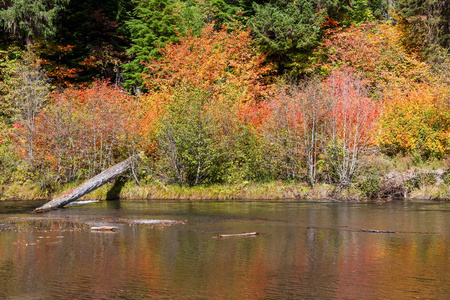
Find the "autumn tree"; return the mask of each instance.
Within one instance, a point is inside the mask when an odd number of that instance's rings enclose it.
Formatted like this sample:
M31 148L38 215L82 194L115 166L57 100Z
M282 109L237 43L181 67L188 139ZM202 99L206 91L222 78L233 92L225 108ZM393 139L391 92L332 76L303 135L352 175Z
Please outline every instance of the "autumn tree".
M254 102L266 95L267 89L264 83L263 75L270 71L270 66L264 66L264 56L260 55L252 45L252 40L249 31L237 30L230 33L225 28L218 31L214 30L214 24L208 24L202 31L201 36L195 36L191 34L181 37L178 44L172 43L161 49L164 60L153 60L147 64L148 70L143 76L147 89L154 91L166 91L180 83L185 83L204 88L213 92L214 97L221 97L219 95L232 87L242 94L241 103Z
M301 178L306 176L311 186L315 184L316 178L319 172L327 172L333 183L345 186L349 185L356 170L360 167L361 159L365 155L368 148L374 144L375 133L378 110L374 101L367 97L365 87L360 78L348 70L334 70L331 75L324 79L312 78L299 85L295 84L284 85L268 103L270 113L265 122L263 133L270 146L271 164L283 172L282 178L289 179Z
M367 153L370 147L375 144L376 124L379 112L377 108L378 104L367 96L367 91L361 78L345 69L335 71L324 81L326 94L325 97L329 101L328 114L326 122L326 147L324 151L326 162L331 168L332 173L340 186L348 186L351 184L353 175L361 165L361 160Z
M229 33L226 29L215 31L212 23L203 29L201 36L188 35L180 38L179 44L170 44L161 50L164 59L151 61L147 66L149 70L144 76L144 81L150 93L146 96L147 120L144 130L149 138L158 132L157 137L163 151L161 159L170 161L173 168L177 165L191 166L175 180L181 184L195 185L201 182L214 182L225 180L224 170L231 166L233 161L237 164L245 164L244 153L248 150L242 150L241 138L247 138L251 135L240 136L238 128L249 126L258 120L256 104L268 93L261 76L269 70L263 66L263 57L259 56L251 44L249 31L237 31ZM175 165L175 157L183 160Z
M45 167L49 168L56 175L55 180L62 182L67 182L72 180L90 177L128 156L131 150L127 147L133 143L135 137L138 113L136 102L121 89L114 87L103 81L96 81L88 87L74 88L68 88L61 92L54 94L50 102L38 119L40 131L38 138L39 146L39 152Z
M407 87L416 81L428 81L430 77L429 66L421 59L419 54L406 46L404 42L405 36L401 26L391 26L387 24L369 23L355 27L351 27L345 29L335 28L327 31L328 35L324 40L322 45L316 52L318 72L328 74L334 69L344 67L360 72L364 75L364 79L365 83L369 89L370 97L378 99L382 99L384 94L389 92L393 87Z
M30 49L23 54L21 58L12 70L12 74L8 82L10 89L6 97L12 103L14 112L14 119L19 130L18 134L21 135L23 129L26 142L26 149L29 165L33 168L36 127L36 118L39 113L48 99L49 95L49 87L44 72L41 68L36 56Z
M380 120L378 142L383 151L391 155L402 154L412 154L420 158L441 158L450 153L450 115L448 107L443 94L435 87L425 84L418 84L414 89L402 90L399 89L391 95L384 105L384 110Z
M306 175L311 186L315 185L317 170L317 163L323 147L321 146L324 141L324 128L323 128L326 104L325 98L323 94L320 78L311 78L299 84L293 83L285 84L281 84L278 88L276 93L266 105L270 113L265 121L261 132L268 143L267 147L269 150L267 154L269 167L276 173L278 168L283 179L301 179Z

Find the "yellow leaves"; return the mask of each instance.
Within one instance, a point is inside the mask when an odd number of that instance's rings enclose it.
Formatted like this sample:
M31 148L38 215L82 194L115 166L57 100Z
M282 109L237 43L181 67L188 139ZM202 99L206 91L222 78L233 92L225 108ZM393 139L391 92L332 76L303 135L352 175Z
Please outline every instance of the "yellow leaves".
M378 144L388 152L395 153L419 152L422 156L427 157L435 156L440 157L450 153L450 141L449 137L450 119L450 113L443 107L439 97L439 90L432 86L427 84L416 84L412 90L397 89L392 91L388 99L385 101L383 114L379 124L379 129Z

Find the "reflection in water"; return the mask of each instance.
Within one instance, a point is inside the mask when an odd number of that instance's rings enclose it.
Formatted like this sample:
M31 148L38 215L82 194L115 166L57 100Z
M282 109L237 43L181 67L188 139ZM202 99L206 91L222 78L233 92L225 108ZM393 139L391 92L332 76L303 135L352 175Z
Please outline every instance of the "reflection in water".
M176 202L141 201L120 203L104 202L72 207L43 215L55 219L67 218L88 221L92 219L187 220L187 224L177 224L161 228L145 224L120 224L118 233L95 233L88 230L66 231L0 231L0 298L41 299L143 299L154 298L221 299L293 299L297 298L342 299L400 299L421 298L450 299L450 234L449 203L416 204L404 202L383 205L371 204L268 202ZM13 206L7 202L0 214L0 224L12 217L30 218L28 206L21 211L4 209ZM256 237L213 239L216 234L250 232L261 233ZM397 231L394 235L361 232L361 228Z

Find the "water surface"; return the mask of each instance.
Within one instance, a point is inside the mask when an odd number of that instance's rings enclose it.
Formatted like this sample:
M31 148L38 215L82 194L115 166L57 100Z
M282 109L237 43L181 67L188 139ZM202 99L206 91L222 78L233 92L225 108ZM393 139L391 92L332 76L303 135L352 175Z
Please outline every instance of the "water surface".
M44 214L29 213L40 203L32 202L0 202L0 299L279 299L450 299L450 203L424 203L396 202L383 204L244 201L222 202L150 201L117 202L110 201L77 205ZM261 234L255 237L213 238L219 234L229 234L255 231ZM90 232L89 226L110 225L119 227L117 232ZM174 220L183 223L159 224L153 220ZM369 233L360 230L396 231L392 233Z

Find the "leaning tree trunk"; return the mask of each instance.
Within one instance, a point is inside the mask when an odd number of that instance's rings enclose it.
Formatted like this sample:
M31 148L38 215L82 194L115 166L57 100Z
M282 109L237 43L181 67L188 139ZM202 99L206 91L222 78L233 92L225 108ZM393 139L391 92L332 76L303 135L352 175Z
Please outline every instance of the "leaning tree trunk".
M138 155L135 155L111 167L90 179L86 181L82 184L65 192L58 197L48 202L42 206L34 210L34 212L45 212L54 209L62 207L90 192L98 188L121 174L126 172L130 170L135 162L138 158Z

